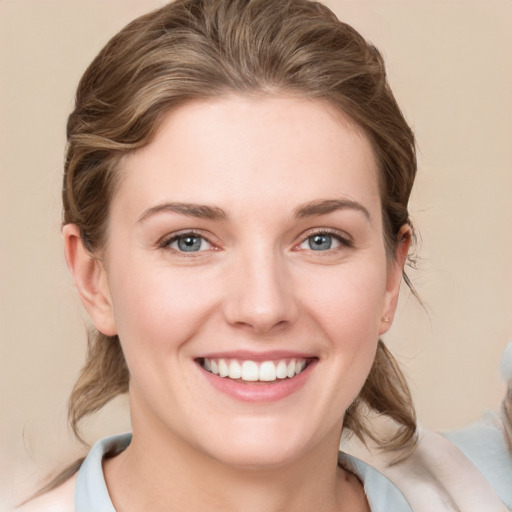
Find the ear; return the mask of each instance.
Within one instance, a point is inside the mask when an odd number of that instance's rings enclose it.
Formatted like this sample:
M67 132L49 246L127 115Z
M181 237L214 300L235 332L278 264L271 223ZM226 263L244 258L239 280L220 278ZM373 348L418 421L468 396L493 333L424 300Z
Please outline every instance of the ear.
M397 235L397 243L393 260L389 262L388 267L387 281L386 288L386 292L380 324L379 335L381 335L388 331L393 321L398 301L400 286L403 274L403 270L406 262L411 240L412 232L410 224L404 224Z
M102 333L109 336L117 335L109 286L105 269L103 263L86 248L81 237L80 228L75 224L68 224L63 227L65 254L67 265L71 273L82 303L87 311L97 329Z

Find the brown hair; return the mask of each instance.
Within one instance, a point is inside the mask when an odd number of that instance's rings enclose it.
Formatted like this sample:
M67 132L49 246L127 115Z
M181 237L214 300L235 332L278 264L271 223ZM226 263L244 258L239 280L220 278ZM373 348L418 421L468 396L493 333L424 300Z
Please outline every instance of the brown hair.
M507 393L502 405L502 417L504 428L505 439L508 447L512 453L512 377L508 383Z
M383 60L377 49L347 24L341 23L327 7L309 0L179 0L136 19L109 41L85 72L78 87L75 109L69 118L67 129L68 144L63 187L64 224L74 223L79 226L84 244L93 253L103 247L110 202L116 187L119 160L126 154L150 143L164 116L172 109L188 101L229 94L290 94L325 101L346 113L363 129L371 141L380 166L380 184L386 244L391 255L396 245L400 228L410 222L407 206L416 171L414 137L401 112L388 85ZM391 354L379 340L375 361L361 393L346 414L345 427L361 438L369 436L390 450L414 446L416 428L414 408L406 382ZM85 416L98 410L114 397L128 390L129 374L118 339L94 331L89 337L87 360L70 397L69 416L73 430L79 436L79 422ZM392 418L397 424L396 434L390 439L378 439L365 418L367 409Z

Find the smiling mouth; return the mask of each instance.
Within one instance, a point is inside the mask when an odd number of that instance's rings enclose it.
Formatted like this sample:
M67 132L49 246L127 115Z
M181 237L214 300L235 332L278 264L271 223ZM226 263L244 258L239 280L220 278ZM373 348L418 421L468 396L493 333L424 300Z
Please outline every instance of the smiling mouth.
M272 382L278 380L290 379L300 374L305 370L312 360L311 358L300 358L284 359L277 361L265 361L257 362L250 360L243 360L219 358L201 358L198 361L202 368L208 372L223 378L248 382Z

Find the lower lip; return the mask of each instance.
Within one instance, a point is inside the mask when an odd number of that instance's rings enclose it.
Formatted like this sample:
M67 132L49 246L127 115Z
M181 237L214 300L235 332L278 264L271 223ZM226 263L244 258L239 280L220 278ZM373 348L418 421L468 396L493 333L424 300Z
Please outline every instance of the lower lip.
M280 379L269 382L250 382L239 380L235 380L218 376L207 371L198 363L200 370L210 384L219 391L235 399L247 402L271 402L280 400L296 392L303 386L310 375L317 360L313 360L308 365L301 373L292 378Z

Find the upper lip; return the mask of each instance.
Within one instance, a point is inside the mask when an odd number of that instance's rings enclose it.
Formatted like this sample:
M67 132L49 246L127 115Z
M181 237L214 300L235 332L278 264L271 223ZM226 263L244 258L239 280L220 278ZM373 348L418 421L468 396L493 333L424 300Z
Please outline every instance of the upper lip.
M258 352L243 350L239 350L237 351L233 351L211 352L200 355L195 359L226 359L249 360L256 362L261 361L278 361L284 359L310 359L318 357L311 353L297 351L283 350L275 350L263 352Z

